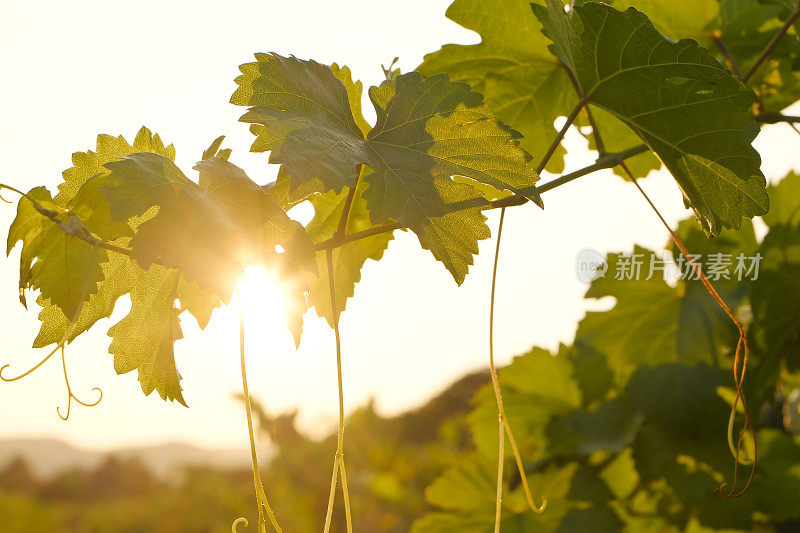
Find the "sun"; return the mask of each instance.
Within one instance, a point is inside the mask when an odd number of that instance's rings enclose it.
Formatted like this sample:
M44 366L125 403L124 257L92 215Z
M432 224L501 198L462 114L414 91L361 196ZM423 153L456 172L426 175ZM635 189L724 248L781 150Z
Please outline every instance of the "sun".
M285 330L285 314L288 300L285 287L281 283L279 279L263 266L246 267L244 275L238 281L238 293L241 300L245 319L250 325L273 330Z

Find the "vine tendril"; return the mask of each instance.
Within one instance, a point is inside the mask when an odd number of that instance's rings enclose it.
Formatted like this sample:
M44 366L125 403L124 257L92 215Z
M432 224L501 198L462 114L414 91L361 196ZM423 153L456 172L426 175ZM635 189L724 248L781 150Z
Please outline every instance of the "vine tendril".
M500 211L497 239L493 268L490 298L489 329L489 346L490 374L498 411L498 417L503 429L509 440L515 459L528 505L534 513L541 513L545 510L547 503L547 498L543 498L541 505L537 506L534 501L527 479L524 466L519 449L504 410L503 400L494 360L493 340L494 308L496 289L496 283L499 260L499 255L505 212L505 207ZM498 496L496 500L496 510L495 533L499 532L499 528L501 512L502 480L504 453L504 437L500 439L499 448L498 475ZM562 132L567 130L563 127Z
M344 409L342 367L342 357L339 326L339 315L337 311L335 292L335 281L332 249L327 249L326 254L326 262L330 292L330 297L333 321L337 360L337 374L339 398L339 420L337 434L337 449L335 454L331 486L324 528L324 533L328 533L330 529L337 482L341 477L346 520L347 533L352 533L352 521L348 486L346 476L343 445L344 441ZM344 224L340 224L340 228L345 228L347 221L348 210L346 209L343 213ZM356 185L355 183L350 192L355 191Z
M232 524L231 529L232 533L237 533L237 529L240 523L244 525L244 527L248 527L249 523L247 519L243 517L238 517Z
M65 349L63 345L60 346L63 373L68 395L67 402L66 415L62 415L59 406L56 407L57 414L62 420L67 421L70 415L71 403L73 399L79 404L86 407L92 407L99 404L103 397L103 392L98 386L91 389L98 392L98 398L93 402L85 402L79 399L72 391L69 381L65 358Z
M3 365L0 369L0 381L11 382L22 379L33 373L47 362L56 352L61 351L62 369L67 392L67 400L66 415L61 414L60 407L56 407L57 414L62 420L67 421L71 411L71 405L73 398L78 404L88 407L93 407L99 404L103 397L102 389L93 386L92 391L98 391L98 398L93 402L85 402L79 399L72 391L68 376L65 354L65 347L76 327L88 295L92 277L92 269L97 263L97 255L99 251L99 245L94 243L91 258L78 305L72 318L57 346L31 368L21 374L11 378L3 376L3 372L10 364ZM0 188L8 187L0 184Z
M742 495L748 489L754 478L757 460L757 441L754 427L746 405L743 388L744 379L749 359L750 350L746 333L742 325L724 301L693 258L682 241L672 229L623 161L620 166L631 180L656 214L669 233L672 240L682 253L709 293L737 328L739 337L735 351L733 365L734 382L736 389L736 395L732 405L727 431L727 441L734 459L733 481L729 488L727 483L723 483L715 492L723 499L734 498ZM740 401L745 419L745 424L735 445L733 441L734 423L736 411ZM741 457L745 434L751 434L753 445L753 460ZM738 470L740 465L751 465L750 473L744 486L737 490Z
M266 518L268 518L277 533L283 533L266 496L260 474L256 449L250 397L246 371L245 348L245 333L244 312L241 294L237 294L239 317L239 330L240 360L243 395L248 426L253 474L254 478L254 484L259 516L258 521L260 533L266 533ZM235 533L237 525L243 522L246 528L249 522L240 516L232 524L232 531Z

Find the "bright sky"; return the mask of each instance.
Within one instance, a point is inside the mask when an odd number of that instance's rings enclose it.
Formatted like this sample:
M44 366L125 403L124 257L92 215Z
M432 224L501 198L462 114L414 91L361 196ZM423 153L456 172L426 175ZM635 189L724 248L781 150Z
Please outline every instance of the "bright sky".
M402 70L412 70L424 56L448 42L475 43L479 37L444 18L448 0L365 0L268 2L145 1L130 3L49 0L35 3L7 2L0 19L0 147L0 180L26 190L42 183L54 191L74 152L94 148L97 133L123 134L130 141L143 124L176 146L178 163L186 173L215 136L227 134L226 146L235 149L232 159L259 182L270 182L276 170L266 165L266 154L248 154L251 137L246 126L236 122L243 109L228 104L239 64L252 60L252 53L273 51L348 65L367 86L382 80L380 65L399 55ZM102 321L67 349L72 387L81 398L92 399L90 387L101 386L106 396L98 408L75 407L68 423L61 422L54 410L67 400L59 361L55 358L25 381L0 384L0 437L51 436L94 448L178 440L202 444L245 447L247 436L243 410L231 396L240 389L237 318L233 310L217 310L207 331L201 332L191 317L183 321L185 339L176 344L176 357L189 409L162 401L155 393L145 398L134 373L116 376L105 331L126 314L130 301L122 299L112 319ZM410 233L395 239L380 264L370 261L341 321L346 406L351 410L374 397L381 412L389 414L420 404L462 373L487 365L487 319L493 240L485 241L466 282L460 288ZM572 340L577 322L591 303L581 300L586 288L575 276L575 261L580 249L629 250L634 242L659 249L665 242L665 231L634 188L605 171L547 193L544 211L530 205L508 210L498 283L496 319L496 354L503 365L535 344L550 348ZM250 316L248 366L251 392L273 412L299 407L301 426L317 434L334 428L337 399L333 334L312 311L306 315L304 343L296 353L287 331L269 331L257 317ZM12 363L12 370L25 370L42 356L30 348L38 328L36 305L27 311L17 303L18 249L0 263L0 364ZM756 143L766 162L763 169L771 179L780 178L793 163L785 154L798 153L800 138L783 125L764 130ZM668 175L648 177L645 186L670 222L686 216L677 187ZM590 164L594 158L576 133L567 138L573 150L567 162L571 170ZM15 207L0 203L0 228L4 233L14 217ZM273 311L251 300L246 307L267 314ZM497 213L489 214L489 225L496 229Z

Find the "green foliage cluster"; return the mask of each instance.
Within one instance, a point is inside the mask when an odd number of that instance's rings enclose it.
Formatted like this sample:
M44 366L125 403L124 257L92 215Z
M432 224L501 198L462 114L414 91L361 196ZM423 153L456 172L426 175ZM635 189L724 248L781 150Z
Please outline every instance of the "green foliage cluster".
M762 255L759 276L749 280L722 279L714 284L744 323L753 342L746 397L759 410L756 437L759 452L755 480L745 495L725 501L714 492L729 478L730 458L722 438L735 392L729 380L738 331L696 279L682 279L674 286L665 282L657 270L651 280L616 279L619 254L609 254L607 274L591 283L586 298L614 298L615 304L609 311L591 312L579 323L573 346L561 346L557 353L535 348L499 372L508 415L523 448L536 459L525 470L538 495L550 497L548 512L537 516L528 512L518 479L508 478L501 531L791 531L800 526L800 430L797 401L786 399L800 383L800 369L797 308L800 292L794 287L800 267L800 176L792 174L768 191L774 208L765 220L770 230L758 241L749 222L738 231L726 230L716 240L707 240L695 220L684 220L677 231L685 244L697 254ZM428 501L441 509L416 522L414 533L491 532L495 517L494 480L497 440L495 399L491 388L486 386L475 396L476 407L468 416L475 447L427 489ZM635 248L645 260L641 272L649 271L650 250ZM752 455L752 440L745 445Z

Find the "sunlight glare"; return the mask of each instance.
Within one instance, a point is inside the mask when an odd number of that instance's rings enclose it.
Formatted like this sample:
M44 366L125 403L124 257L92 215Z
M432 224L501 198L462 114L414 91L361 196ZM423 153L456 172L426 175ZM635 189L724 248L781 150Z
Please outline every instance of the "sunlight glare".
M262 266L246 268L244 276L238 282L238 292L241 298L246 322L252 327L265 328L273 332L286 330L284 318L288 299L284 288L278 279Z

